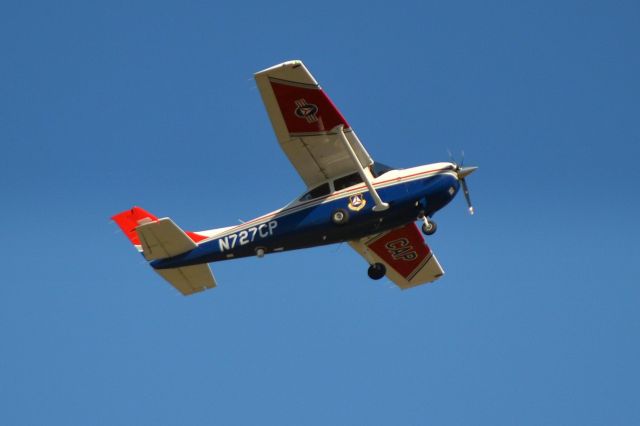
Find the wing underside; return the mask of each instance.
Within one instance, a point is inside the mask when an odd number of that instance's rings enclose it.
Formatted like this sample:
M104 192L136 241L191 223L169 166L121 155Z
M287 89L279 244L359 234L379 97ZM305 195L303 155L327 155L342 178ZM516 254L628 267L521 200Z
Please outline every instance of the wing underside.
M350 241L349 244L371 264L376 263L382 263L386 268L388 278L402 289L406 289L434 281L441 277L445 273L438 261L424 240L418 228L413 222L400 228L374 235L355 241Z
M309 72L301 61L290 61L256 73L255 78L270 119L281 147L307 186L311 188L324 181L350 173L357 170L345 147L342 143L336 130L337 126L343 125L345 135L363 167L369 167L373 161L344 117Z

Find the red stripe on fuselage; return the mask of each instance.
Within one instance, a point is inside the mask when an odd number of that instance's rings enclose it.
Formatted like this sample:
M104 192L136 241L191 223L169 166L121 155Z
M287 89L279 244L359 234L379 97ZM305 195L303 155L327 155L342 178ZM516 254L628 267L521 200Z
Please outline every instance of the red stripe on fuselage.
M201 235L194 232L189 231L185 231L186 234L196 243L197 243L208 238L207 236Z

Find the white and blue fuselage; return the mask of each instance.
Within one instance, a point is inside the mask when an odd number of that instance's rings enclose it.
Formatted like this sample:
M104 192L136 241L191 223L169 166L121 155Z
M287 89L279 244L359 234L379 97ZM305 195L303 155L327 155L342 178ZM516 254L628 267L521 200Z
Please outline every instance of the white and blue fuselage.
M151 265L156 269L173 268L291 250L354 240L401 226L414 221L421 216L431 217L454 198L460 187L455 163L436 163L402 170L389 170L371 180L380 197L390 207L382 213L372 210L375 202L365 184L361 183L335 191L333 182L329 182L332 192L311 199L297 200L281 209L237 226L204 232L207 238L199 241L197 247L183 254L163 259L152 260ZM345 221L336 222L334 215L337 211L344 212Z

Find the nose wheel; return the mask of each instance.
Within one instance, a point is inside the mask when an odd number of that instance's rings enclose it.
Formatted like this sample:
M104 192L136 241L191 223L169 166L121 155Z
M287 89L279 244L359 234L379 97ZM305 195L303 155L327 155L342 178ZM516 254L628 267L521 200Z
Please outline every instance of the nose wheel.
M423 223L421 228L423 233L426 235L432 235L436 232L437 228L437 224L426 216L424 216L423 219Z
M384 277L386 273L386 268L383 264L379 263L373 263L368 269L368 275L371 279L376 280L378 280Z

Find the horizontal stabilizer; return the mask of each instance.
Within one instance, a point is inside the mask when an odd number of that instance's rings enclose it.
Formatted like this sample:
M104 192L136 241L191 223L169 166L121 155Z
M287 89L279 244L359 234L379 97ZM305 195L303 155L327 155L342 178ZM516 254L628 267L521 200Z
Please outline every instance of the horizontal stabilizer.
M146 223L139 226L135 229L140 241L143 251L144 256L148 260L162 259L179 255L194 249L198 246L192 239L169 218L163 218L154 222Z
M211 270L207 264L200 264L196 265L176 268L162 269L156 269L154 270L184 295L188 295L216 287L216 282Z

